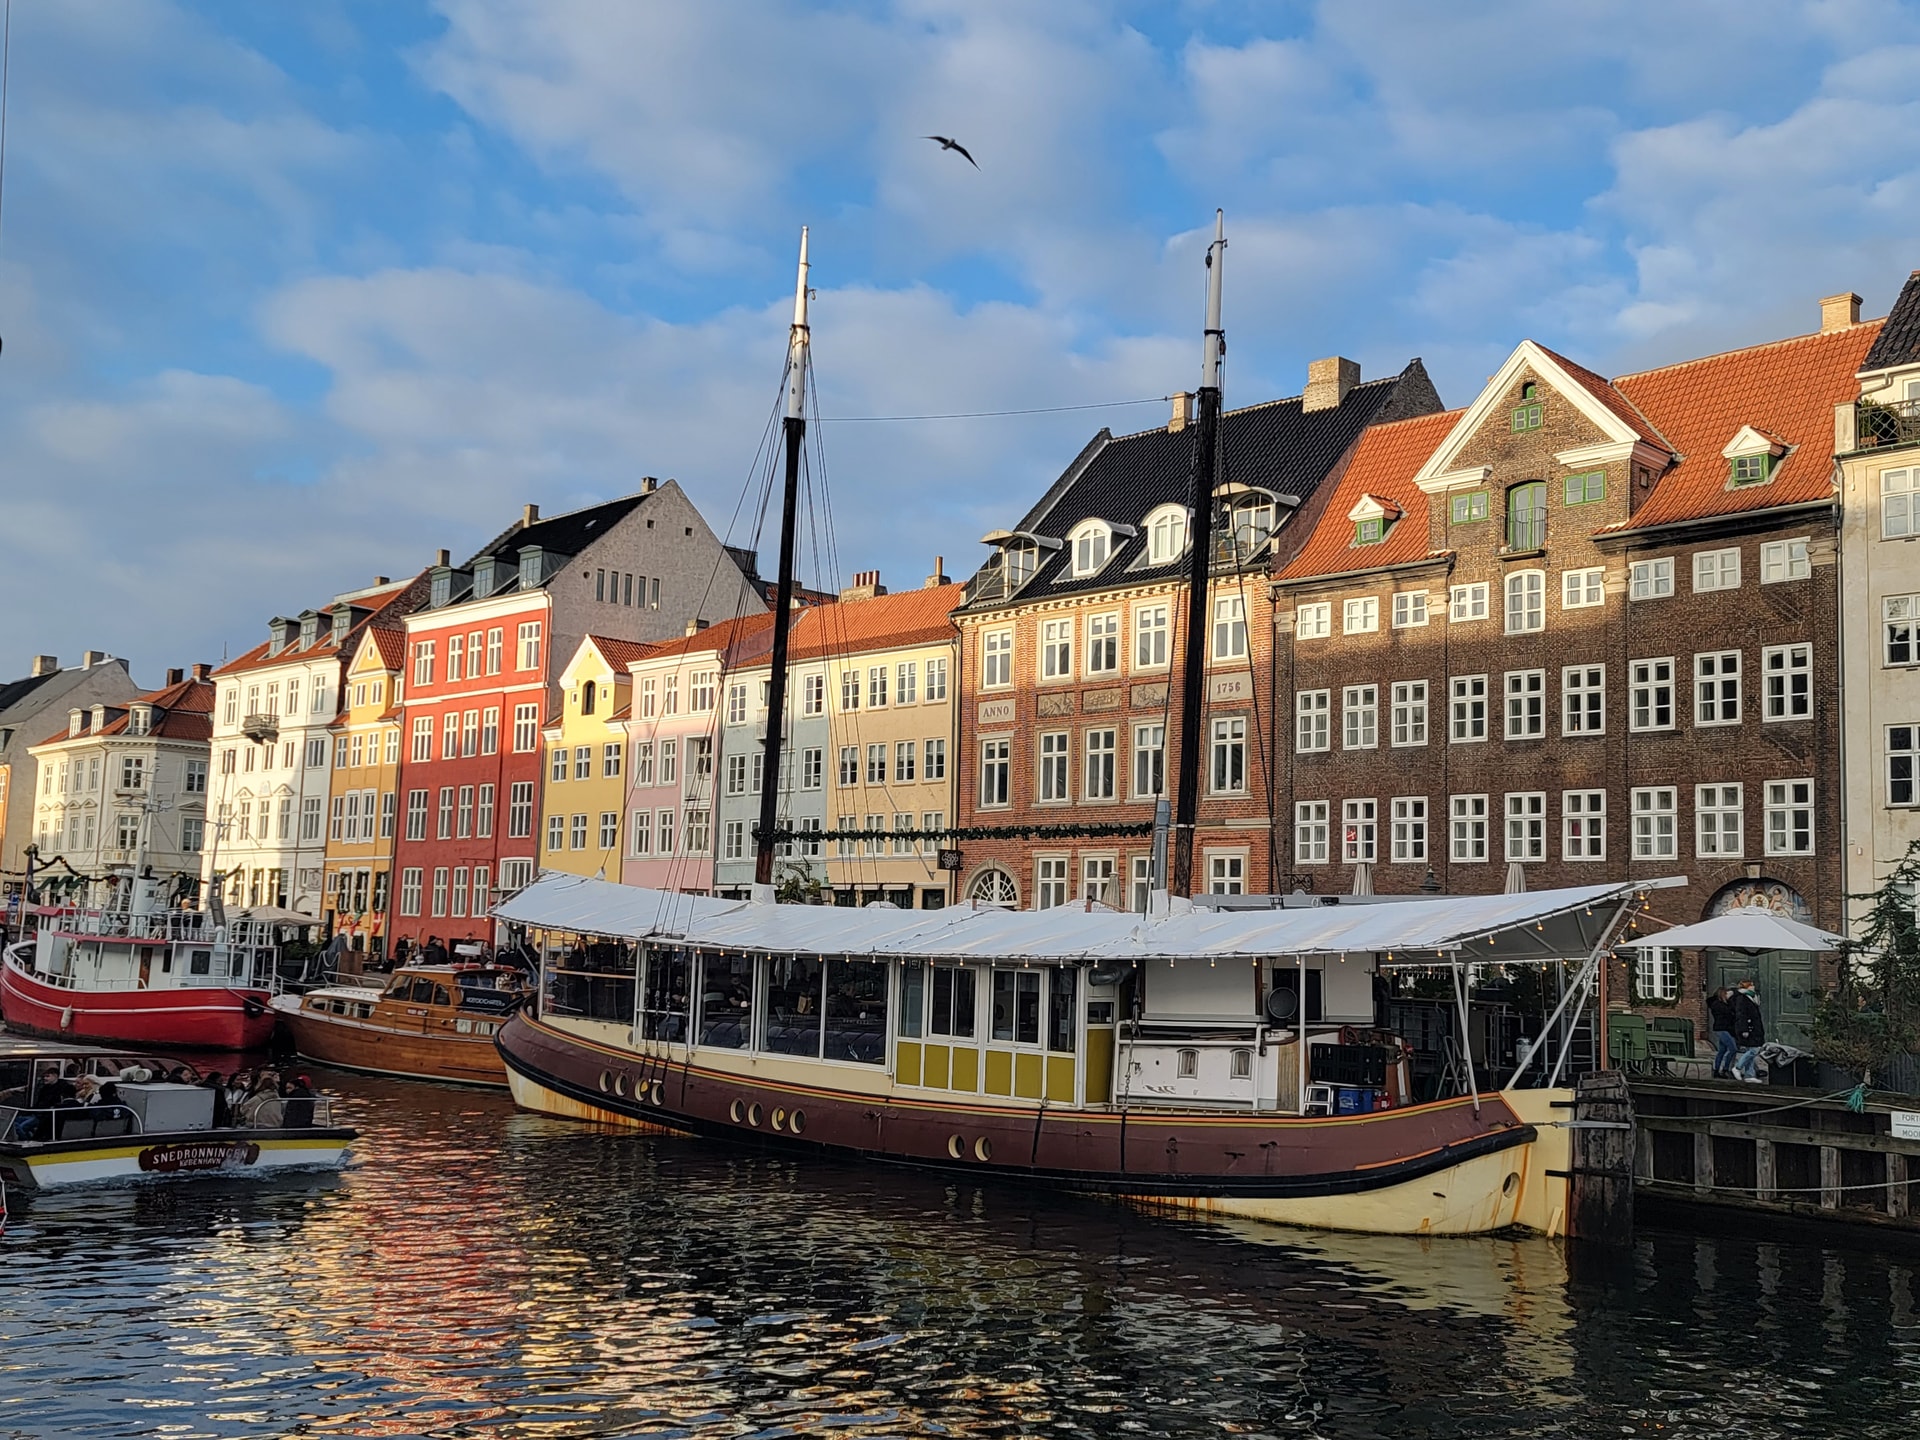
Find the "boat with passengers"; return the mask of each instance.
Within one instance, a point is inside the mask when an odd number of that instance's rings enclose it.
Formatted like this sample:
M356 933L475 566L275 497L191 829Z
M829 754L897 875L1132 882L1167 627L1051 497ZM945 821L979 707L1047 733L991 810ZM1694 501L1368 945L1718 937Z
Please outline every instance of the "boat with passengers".
M376 1074L505 1088L506 1071L493 1042L497 1032L529 993L525 971L504 964L407 965L395 971L383 987L348 982L323 986L299 995L280 995L272 1003L300 1055L327 1064Z
M331 1098L320 1094L285 1094L263 1086L231 1106L192 1066L153 1055L35 1041L0 1040L0 1180L30 1190L141 1179L263 1175L295 1170L338 1169L358 1132L334 1123Z

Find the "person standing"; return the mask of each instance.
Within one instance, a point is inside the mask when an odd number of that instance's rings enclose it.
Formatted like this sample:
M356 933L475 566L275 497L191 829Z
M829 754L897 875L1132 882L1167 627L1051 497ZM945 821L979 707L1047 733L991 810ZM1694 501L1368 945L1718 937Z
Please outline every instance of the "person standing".
M1708 995L1706 1006L1710 1028L1715 1044L1712 1073L1714 1078L1734 1079L1733 1063L1739 1047L1734 1031L1735 1023L1735 1011L1732 989L1723 985Z
M1762 1083L1755 1072L1760 1047L1765 1044L1766 1037L1763 1017L1753 979L1741 980L1733 999L1734 1035L1739 1048L1733 1067L1739 1078L1747 1083Z

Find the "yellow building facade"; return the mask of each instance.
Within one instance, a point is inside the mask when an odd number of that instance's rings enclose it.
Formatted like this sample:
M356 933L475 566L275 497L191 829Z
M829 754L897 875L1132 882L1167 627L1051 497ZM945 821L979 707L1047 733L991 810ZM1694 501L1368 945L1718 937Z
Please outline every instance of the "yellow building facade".
M334 755L329 794L324 869L323 914L332 932L346 931L358 949L385 955L392 897L392 862L400 814L401 723L398 709L405 632L372 625L361 636L343 676L339 715L331 726Z
M545 746L539 838L540 868L619 882L623 855L627 734L632 678L627 666L647 655L650 645L588 634L584 637L561 674L559 703L542 732Z

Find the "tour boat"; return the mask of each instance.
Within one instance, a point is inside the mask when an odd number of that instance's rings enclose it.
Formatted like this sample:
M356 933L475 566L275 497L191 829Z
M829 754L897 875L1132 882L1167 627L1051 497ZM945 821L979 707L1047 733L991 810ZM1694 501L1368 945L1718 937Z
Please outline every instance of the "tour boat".
M505 1088L507 1076L493 1037L527 994L524 973L509 966L459 965L407 966L394 973L384 988L351 984L328 985L300 995L279 995L272 1003L300 1055L328 1065L404 1078L436 1080Z
M333 1124L330 1098L262 1096L241 1106L242 1115L216 1129L214 1091L199 1084L191 1069L154 1057L86 1047L21 1042L0 1048L0 1180L28 1190L145 1179L267 1175L296 1170L337 1169L344 1163L356 1131ZM80 1081L113 1088L90 1104L74 1104L66 1091ZM185 1068L192 1079L187 1084L160 1078Z
M151 881L136 881L130 906L125 910L40 906L37 936L7 947L0 968L0 1011L11 1031L63 1039L195 1049L247 1050L266 1045L276 1021L268 1004L277 984L273 925L239 917L218 925L209 913L162 908Z

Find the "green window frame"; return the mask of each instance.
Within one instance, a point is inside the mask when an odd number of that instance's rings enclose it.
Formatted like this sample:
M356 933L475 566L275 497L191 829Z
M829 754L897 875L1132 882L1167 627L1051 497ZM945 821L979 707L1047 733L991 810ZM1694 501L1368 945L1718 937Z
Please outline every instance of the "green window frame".
M1516 433L1540 428L1543 423L1543 405L1537 401L1517 407L1512 411L1511 422L1511 430Z
M1384 538L1385 522L1383 517L1374 517L1357 521L1355 528L1355 544L1366 545L1378 542Z
M1731 482L1735 485L1742 485L1762 483L1769 478L1774 465L1775 457L1769 453L1763 452L1756 454L1732 457L1730 472Z
M1545 503L1546 487L1545 482L1535 481L1515 485L1507 492L1507 545L1511 550L1539 550L1545 543L1546 509Z
M1565 477L1564 503L1568 505L1591 503L1604 500L1606 491L1604 471L1597 471Z
M1464 524L1487 520L1489 513L1488 492L1483 490L1452 495L1450 511L1453 524Z

